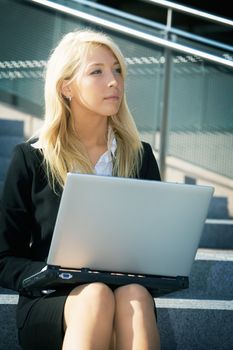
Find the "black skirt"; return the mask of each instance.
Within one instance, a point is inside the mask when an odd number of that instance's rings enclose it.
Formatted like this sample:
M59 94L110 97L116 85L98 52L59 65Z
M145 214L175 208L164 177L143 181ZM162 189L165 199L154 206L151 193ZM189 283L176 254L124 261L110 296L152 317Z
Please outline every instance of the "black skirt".
M64 307L67 297L72 289L62 289L49 294L39 298L32 306L29 311L25 321L22 328L18 328L19 342L23 350L61 350L64 336L63 319Z
M64 333L63 319L65 302L69 294L74 287L72 288L64 288L38 298L37 299L30 308L23 325L18 330L19 342L23 350L61 350L62 348ZM155 302L154 304L154 308L156 320L157 320L157 316ZM111 286L110 288L114 291L118 286Z

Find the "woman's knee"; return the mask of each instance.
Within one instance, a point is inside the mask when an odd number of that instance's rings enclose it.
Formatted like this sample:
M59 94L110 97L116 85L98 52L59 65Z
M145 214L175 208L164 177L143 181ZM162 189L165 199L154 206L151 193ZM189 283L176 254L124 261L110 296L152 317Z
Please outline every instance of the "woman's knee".
M75 304L76 303L81 303L79 302L90 304L100 305L102 304L108 307L114 307L114 296L111 290L106 284L97 282L96 283L92 283L83 285L76 287L72 290L67 298L68 301L70 301Z
M89 297L96 301L103 302L105 303L114 305L114 295L112 291L106 284L98 282L94 283L92 283L87 286L85 291Z
M142 299L146 298L150 295L146 288L139 284L134 283L132 284L125 285L120 287L115 290L115 294L117 297L120 296L124 296L135 299Z
M71 291L67 298L64 309L64 313L65 329L69 320L75 320L77 316L90 314L90 316L97 315L97 314L108 317L113 317L115 309L115 302L114 295L110 288L106 285L102 283L91 283L76 287Z
M117 302L133 302L135 301L140 303L144 303L149 305L153 305L153 299L151 295L146 288L145 289L142 285L136 284L130 284L117 288L115 291L115 298Z

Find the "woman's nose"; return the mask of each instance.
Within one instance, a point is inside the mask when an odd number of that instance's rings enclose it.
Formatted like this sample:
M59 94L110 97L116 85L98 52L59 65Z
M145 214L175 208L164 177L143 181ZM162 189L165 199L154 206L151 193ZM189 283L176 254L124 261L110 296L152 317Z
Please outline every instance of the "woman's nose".
M117 86L117 81L115 80L111 80L108 84L109 87L113 87Z
M109 87L113 87L114 85L114 87L118 85L117 79L116 78L114 74L112 73L110 73L108 79L108 85Z

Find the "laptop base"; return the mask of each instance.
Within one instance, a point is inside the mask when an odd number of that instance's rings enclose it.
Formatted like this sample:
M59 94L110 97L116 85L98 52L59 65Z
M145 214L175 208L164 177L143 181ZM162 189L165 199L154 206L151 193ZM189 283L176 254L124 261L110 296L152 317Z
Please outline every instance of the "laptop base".
M188 288L189 286L189 281L188 277L179 276L175 277L171 277L148 275L143 275L128 273L124 273L101 271L95 271L87 268L83 268L79 270L74 270L66 269L55 266L50 266L48 265L46 270L41 271L23 281L23 292L35 295L36 293L43 294L43 290L60 289L60 288L84 284L86 283L101 282L115 288L120 286L134 283L142 285L149 290L153 297L158 297L168 293Z

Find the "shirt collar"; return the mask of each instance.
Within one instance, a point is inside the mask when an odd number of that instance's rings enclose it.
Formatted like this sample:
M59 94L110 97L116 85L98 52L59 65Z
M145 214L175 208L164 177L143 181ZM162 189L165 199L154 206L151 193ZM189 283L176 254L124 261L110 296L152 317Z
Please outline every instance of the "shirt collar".
M112 156L116 157L115 156L115 154L117 147L117 145L115 135L113 130L111 126L109 126L108 131L108 139L107 144L108 152L110 152Z

